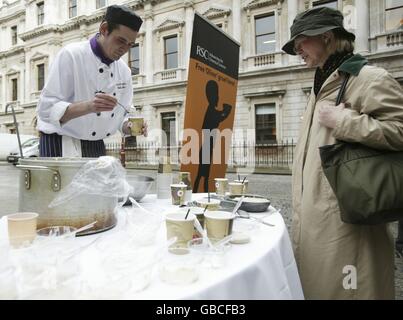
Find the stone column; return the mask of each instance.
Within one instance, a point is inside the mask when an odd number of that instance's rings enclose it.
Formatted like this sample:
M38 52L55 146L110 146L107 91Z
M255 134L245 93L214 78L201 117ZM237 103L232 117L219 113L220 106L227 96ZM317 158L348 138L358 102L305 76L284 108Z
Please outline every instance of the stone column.
M194 5L193 1L186 0L184 4L185 4L185 46L186 50L184 50L184 53L183 66L187 69L189 65L189 60L191 48L192 35L194 18L194 10L193 5Z
M152 9L150 4L146 4L144 12L145 12L145 29L146 27L145 34L145 57L146 57L144 66L145 66L146 83L149 84L153 82L153 59L154 55L153 48L153 14Z
M243 54L244 54L244 58L248 58L252 53L251 51L253 46L254 38L254 34L252 34L252 25L251 25L253 22L251 16L250 9L247 9L246 12L247 21L247 25L245 27L245 34L247 35L244 40L245 40Z
M51 24L56 24L57 14L54 13L59 11L57 7L57 1L56 3L52 0L44 1L44 25ZM36 6L35 2L34 3Z
M11 36L9 41L6 40L5 42L4 40L0 42L0 51L4 51L11 46ZM7 28L6 26L2 26L0 30L0 35L1 39L8 39L7 34Z
M288 18L287 16L288 22L288 30L287 35L288 33L287 41L290 39L291 35L290 28L295 18L298 13L298 0L288 0ZM294 56L288 55L288 61L289 65L292 65L300 63L300 59L298 56Z
M35 24L36 26L36 20L37 18L33 9L34 7L34 3L32 3L26 2L25 4L26 18L25 31L32 29Z
M6 94L6 85L7 77L3 74L4 75L0 78L1 80L1 84L0 82L1 88L0 87L1 93L1 98L0 102L2 106L2 112L3 110L4 112L7 99Z
M352 26L344 24L347 29L352 29L352 31L355 31L356 38L355 42L356 46L356 53L368 53L369 51L369 8L367 0L355 0L355 8L353 8L352 17ZM358 15L358 9L359 11L359 18Z
M241 1L237 0L233 0L232 3L232 21L233 37L240 43L242 42L241 29L242 20L241 13ZM242 45L240 48L240 53L239 60L240 58L239 65L241 71L242 69L243 47Z

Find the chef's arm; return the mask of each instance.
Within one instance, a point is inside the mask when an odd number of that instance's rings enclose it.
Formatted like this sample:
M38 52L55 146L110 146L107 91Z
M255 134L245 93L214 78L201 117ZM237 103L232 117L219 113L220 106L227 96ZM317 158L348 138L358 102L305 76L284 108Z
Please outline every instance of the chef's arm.
M107 94L97 93L93 100L82 102L73 103L69 105L66 109L64 115L60 119L60 123L62 124L66 123L71 120L90 113L95 113L113 110L116 105L117 101L114 97Z

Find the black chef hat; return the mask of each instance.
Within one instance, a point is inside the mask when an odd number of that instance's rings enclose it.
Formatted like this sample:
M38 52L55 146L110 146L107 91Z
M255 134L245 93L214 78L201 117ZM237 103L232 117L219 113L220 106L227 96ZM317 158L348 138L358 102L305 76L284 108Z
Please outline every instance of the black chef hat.
M139 31L143 21L139 16L126 6L118 5L112 5L107 8L105 16L105 20L109 23L124 25L130 28L135 31Z

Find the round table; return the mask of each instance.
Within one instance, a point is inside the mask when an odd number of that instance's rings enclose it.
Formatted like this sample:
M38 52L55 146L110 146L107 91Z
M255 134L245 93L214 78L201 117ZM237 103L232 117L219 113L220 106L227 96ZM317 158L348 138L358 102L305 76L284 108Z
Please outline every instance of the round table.
M103 249L101 244L109 244L110 253L125 245L124 235L130 235L126 229L128 216L134 212L139 216L148 214L140 208L127 206L117 209L118 223L116 227L108 231L92 235L74 238L72 241L79 244L80 250L76 257L79 262L79 274L74 274L81 280L87 280L93 284L99 280L99 286L94 286L100 292L95 292L88 298L99 298L175 300L180 299L226 300L235 299L304 299L296 264L286 226L280 213L270 206L267 212L253 215L257 217L265 217L264 221L275 225L271 227L258 222L251 236L251 242L244 244L232 244L225 256L225 263L222 267L216 268L200 266L198 275L198 279L193 283L180 285L167 283L161 280L159 273L161 260L150 266L149 281L146 287L139 290L125 290L117 291L108 295L108 290L103 291L105 280L98 269L102 267L104 260L100 259ZM154 217L160 217L160 224L156 226L155 243L146 243L139 253L158 248L159 251L166 251L166 230L163 218L166 213L177 210L178 206L173 206L170 199L158 200L155 195L147 195L140 203L141 207L154 213ZM7 235L7 225L5 216L0 221L0 243L6 241ZM10 298L34 298L22 291L24 286L18 285L18 293L16 297L10 296ZM12 258L17 251L19 256L24 255L23 250L10 250L11 263L16 264L18 260ZM60 289L54 298L85 298L85 296L63 296ZM119 276L119 272L124 272L118 261L112 275ZM193 194L193 200L206 197L206 194ZM41 298L41 290L35 290L35 298ZM0 264L0 282L2 269ZM48 296L44 294L44 298L53 298ZM130 280L130 275L125 277ZM142 259L138 256L134 259ZM123 275L119 279L125 279Z

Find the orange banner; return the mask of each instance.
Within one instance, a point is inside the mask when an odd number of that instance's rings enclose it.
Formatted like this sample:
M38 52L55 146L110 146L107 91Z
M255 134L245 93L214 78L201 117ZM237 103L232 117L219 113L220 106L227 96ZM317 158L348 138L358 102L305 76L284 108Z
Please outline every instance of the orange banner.
M196 13L194 23L191 54L189 65L189 69L185 111L184 132L184 144L180 154L181 166L181 171L190 172L193 185L193 192L214 192L214 178L220 178L225 176L231 142L235 112L238 78L239 54L239 45L220 30Z

